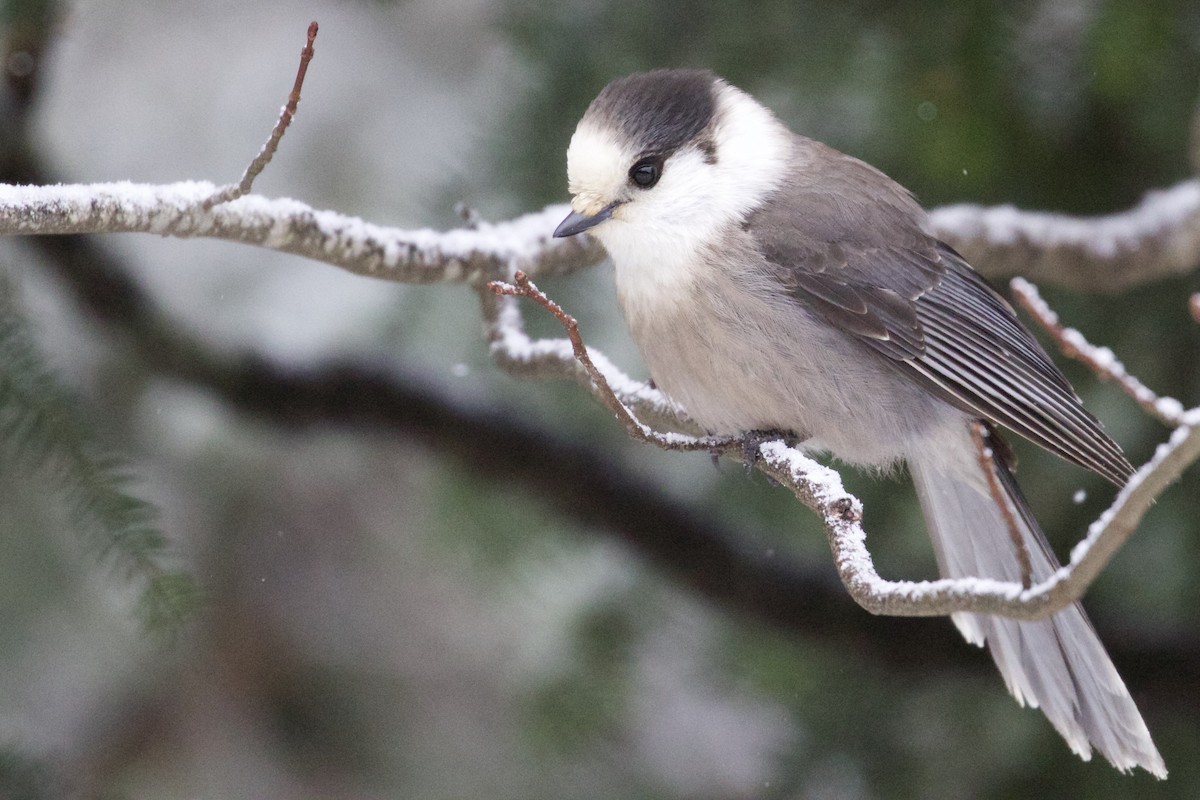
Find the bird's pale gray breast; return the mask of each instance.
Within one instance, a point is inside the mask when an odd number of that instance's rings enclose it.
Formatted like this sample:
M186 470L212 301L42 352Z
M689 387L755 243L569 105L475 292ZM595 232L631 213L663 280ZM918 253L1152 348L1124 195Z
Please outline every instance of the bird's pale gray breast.
M657 385L685 407L692 418L713 433L733 434L752 429L789 429L853 463L883 467L906 456L912 443L939 425L964 416L911 381L900 380L887 360L841 329L832 326L796 300L763 258L752 236L740 228L705 248L690 286L691 300L660 309L626 310L628 324Z

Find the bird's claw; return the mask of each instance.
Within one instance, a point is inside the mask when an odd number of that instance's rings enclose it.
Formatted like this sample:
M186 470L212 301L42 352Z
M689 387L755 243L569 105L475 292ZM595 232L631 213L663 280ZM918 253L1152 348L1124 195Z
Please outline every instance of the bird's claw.
M747 477L752 476L756 464L760 456L760 448L763 443L780 440L787 442L797 441L798 437L794 433L778 430L755 429L744 432L741 436L741 457ZM719 459L721 451L714 449L709 451L714 466L719 468Z
M741 455L747 477L751 476L758 459L761 445L767 442L786 438L785 434L779 431L765 430L751 430L743 433L741 443Z

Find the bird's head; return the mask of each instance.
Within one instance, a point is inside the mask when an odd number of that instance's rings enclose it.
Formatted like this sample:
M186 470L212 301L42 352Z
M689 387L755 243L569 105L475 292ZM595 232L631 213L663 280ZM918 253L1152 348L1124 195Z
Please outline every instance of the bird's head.
M790 144L788 131L766 108L710 72L697 70L659 70L627 76L607 85L589 106L572 137L567 156L572 211L553 234L559 238L589 231L599 238L619 264L623 249L669 241L674 246L705 243L724 225L738 220L763 201L785 173Z

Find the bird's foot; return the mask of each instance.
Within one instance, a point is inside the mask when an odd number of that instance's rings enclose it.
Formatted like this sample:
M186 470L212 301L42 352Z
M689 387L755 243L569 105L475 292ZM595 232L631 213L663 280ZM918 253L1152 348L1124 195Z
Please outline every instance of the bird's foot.
M790 444L800 440L794 432L777 430L754 429L744 432L741 436L741 459L744 465L747 477L751 476L759 457L759 450L762 444L772 441L782 440ZM718 450L714 449L710 453L714 466L719 467L719 458L721 454Z
M747 477L751 476L760 454L760 446L767 442L779 440L788 441L796 438L794 433L777 430L754 429L743 433L741 445L743 462Z

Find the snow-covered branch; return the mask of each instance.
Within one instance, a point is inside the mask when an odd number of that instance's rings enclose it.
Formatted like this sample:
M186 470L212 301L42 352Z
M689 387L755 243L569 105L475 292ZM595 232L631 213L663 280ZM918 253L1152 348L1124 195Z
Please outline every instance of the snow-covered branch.
M1188 422L1177 428L1146 465L1141 467L1111 505L1089 528L1087 536L1072 549L1070 562L1047 580L1025 589L1021 584L982 579L945 579L933 581L887 581L879 576L866 545L866 535L861 525L862 508L858 500L844 490L839 474L778 441L762 445L763 471L790 489L804 503L822 516L840 577L855 601L873 613L898 616L939 616L961 611L995 614L1022 619L1041 619L1080 599L1121 546L1130 537L1158 496L1200 457L1200 408L1187 413Z
M221 188L205 181L150 185L123 182L106 184L38 186L0 185L0 235L142 232L181 238L211 238L248 244L311 258L358 274L407 283L468 282L507 277L518 267L532 274L552 274L599 261L604 254L592 243L550 239L550 232L566 211L566 206L554 206L510 221L442 232L424 229L410 231L381 226L332 211L318 210L298 201L249 195L205 209L206 202L219 195Z
M602 261L602 250L584 237L556 241L548 235L567 209L557 205L505 222L442 232L388 228L291 200L248 195L224 203L220 188L210 183L189 182L157 186L120 183L83 186L0 186L0 235L141 232L184 238L206 237L245 243L311 258L362 275L409 283L456 282L469 284L480 292L487 339L498 364L509 371L531 377L569 377L603 399L606 395L633 414L637 425L683 432L656 441L680 449L711 448L745 460L737 442L706 440L655 387L631 379L593 348L585 350L591 365L584 364L568 339L531 340L526 333L516 297L495 295L484 285L491 280L511 281L518 270L535 277L572 271ZM858 602L875 613L924 616L966 611L1030 618L1045 616L1079 598L1159 494L1200 455L1199 412L1185 412L1176 418L1177 430L1074 550L1071 563L1049 580L1031 587L976 579L892 583L879 578L866 548L859 501L844 491L838 475L778 441L761 445L757 467L790 489L824 520L841 579ZM933 228L992 276L1020 270L1081 289L1113 290L1193 268L1200 262L1200 181L1186 181L1169 190L1151 193L1133 210L1089 220L1006 208L950 207L932 212Z
M1031 586L980 578L927 581L887 581L878 574L866 544L861 502L845 490L839 474L779 440L759 444L757 454L745 452L739 440L657 434L633 416L637 404L663 415L671 411L660 404L667 401L653 388L628 379L593 349L585 348L572 318L518 276L518 282L526 291L505 284L491 287L508 302L516 294L531 297L553 312L567 330L571 340L530 340L525 334L518 307L508 306L490 321L492 349L500 362L539 363L543 374L571 377L587 388L619 417L636 438L666 449L707 449L748 462L778 482L822 518L840 578L855 601L873 613L897 616L939 616L965 611L1026 619L1044 618L1080 599L1111 558L1134 531L1156 498L1200 457L1200 407L1172 417L1178 428L1119 493L1111 507L1089 528L1086 538L1073 549L1070 563L1042 582ZM1119 362L1072 331L1069 337L1077 353L1089 355L1092 363L1106 363L1123 375ZM1183 406L1168 398L1157 398L1155 405L1168 410ZM1037 298L1032 286L1024 282L1018 286L1024 295ZM601 386L611 372L619 381L611 387ZM605 364L604 368L592 367L589 361Z
M1023 276L1034 281L1052 283L1077 291L1114 293L1161 278L1188 273L1200 265L1200 180L1189 179L1167 189L1148 192L1137 206L1125 211L1094 217L1077 217L1057 213L1026 211L1011 206L985 207L967 204L942 207L930 213L935 234L959 250L978 271L993 279Z
M603 250L584 236L558 241L548 235L569 209L560 204L505 222L447 231L405 230L378 225L331 211L318 210L298 201L249 195L208 209L204 208L222 189L206 181L158 185L122 183L82 185L24 186L0 185L0 235L80 233L145 232L184 238L203 237L246 243L312 258L359 274L408 283L477 282L510 277L517 267L536 278L594 265L603 259ZM960 250L981 273L993 278L1020 275L1082 291L1118 291L1165 276L1186 273L1200 265L1200 180L1187 180L1169 189L1149 192L1135 208L1109 215L1088 218L1019 210L1012 207L948 206L930 212L936 234Z
M1061 326L1058 316L1042 298L1034 285L1022 278L1015 278L1009 283L1015 298L1026 311L1049 333L1065 356L1081 362L1101 378L1115 383L1142 407L1146 413L1168 426L1175 427L1186 424L1195 424L1194 419L1189 423L1189 413L1180 401L1169 397L1161 397L1128 371L1109 348L1092 345L1078 330Z

